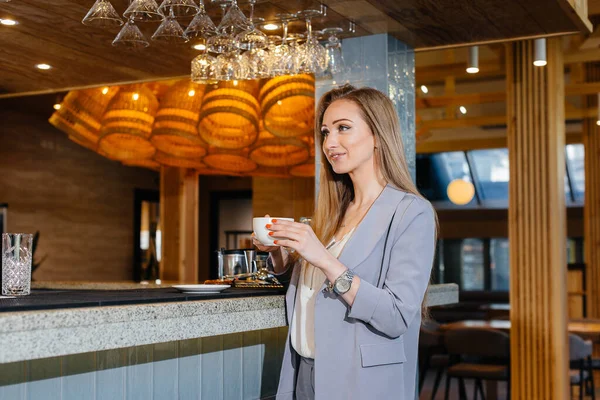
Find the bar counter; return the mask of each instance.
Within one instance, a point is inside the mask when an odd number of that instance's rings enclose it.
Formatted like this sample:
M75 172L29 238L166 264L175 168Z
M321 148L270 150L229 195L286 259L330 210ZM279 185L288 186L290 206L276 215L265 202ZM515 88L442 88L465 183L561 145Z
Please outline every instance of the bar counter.
M170 287L124 290L89 290L87 285L75 285L80 290L68 290L68 286L61 284L57 289L34 289L29 297L0 300L0 400L18 398L25 393L31 398L61 399L90 398L102 399L193 398L225 399L232 398L268 398L275 393L282 353L287 332L283 292L264 289L229 289L219 294L184 294ZM458 287L452 284L430 286L426 302L431 306L458 302Z

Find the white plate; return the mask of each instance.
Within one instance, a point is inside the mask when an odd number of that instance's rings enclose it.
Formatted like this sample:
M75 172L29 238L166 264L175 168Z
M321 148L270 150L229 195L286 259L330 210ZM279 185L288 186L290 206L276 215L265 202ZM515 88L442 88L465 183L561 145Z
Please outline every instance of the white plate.
M189 285L175 285L171 286L184 293L218 293L226 289L231 287L231 285L225 284L221 285L213 284L198 284L194 285L193 284Z

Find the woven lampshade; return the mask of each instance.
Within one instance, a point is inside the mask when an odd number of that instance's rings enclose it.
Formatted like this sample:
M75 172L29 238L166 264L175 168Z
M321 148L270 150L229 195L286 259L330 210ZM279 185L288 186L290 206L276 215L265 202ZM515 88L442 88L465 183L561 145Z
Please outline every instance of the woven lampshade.
M228 88L241 90L248 93L254 97L257 98L259 94L259 80L231 80L229 81L219 81L218 84L213 86L214 89L220 88L221 89Z
M248 158L245 151L235 151L219 149L211 149L208 155L204 157L203 162L212 169L223 171L240 174L254 171L258 167L256 163Z
M305 162L309 157L309 148L307 143L297 138L282 138L276 137L264 130L260 132L258 140L252 147L249 157L260 166L273 167L283 167L296 165Z
M268 80L261 89L259 97L265 129L274 135L280 137L292 137L312 134L314 117L314 105L315 82L314 77L310 75L295 75L293 76L280 76Z
M314 161L309 162L311 163L301 164L293 167L289 170L289 174L295 177L314 177L315 175L315 165Z
M212 146L225 149L240 149L250 146L256 141L258 134L259 118L260 112L258 103L255 97L248 93L238 89L220 88L208 92L204 97L198 130L203 140Z
M182 80L171 86L161 98L160 105L155 117L151 138L151 143L159 150L172 156L188 158L197 158L206 155L206 143L200 138L197 128L200 110L205 89L205 86L186 80Z
M149 140L154 120L154 116L158 108L158 102L153 93L146 87L139 85L135 85L122 88L109 105L103 117L99 148L110 157L117 160L140 159L149 159L155 154L155 149Z
M200 158L186 158L174 156L160 151L157 151L154 156L154 160L162 165L165 165L174 167L198 169L207 167L202 163Z
M109 103L118 91L118 87L106 87L102 88L97 88L71 91L66 95L61 104L61 108L53 113L49 120L50 123L73 138L77 138L86 143L97 144L99 137L102 117Z

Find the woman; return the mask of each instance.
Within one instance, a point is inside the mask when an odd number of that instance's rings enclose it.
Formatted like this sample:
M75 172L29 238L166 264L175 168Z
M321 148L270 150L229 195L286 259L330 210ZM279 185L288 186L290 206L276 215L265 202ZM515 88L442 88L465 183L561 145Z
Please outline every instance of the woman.
M390 399L415 400L418 337L423 299L429 280L434 254L437 224L434 209L418 192L413 184L405 161L398 120L393 104L384 94L374 89L346 86L327 92L320 101L315 121L316 137L323 151L319 194L312 227L301 223L273 220L267 227L278 245L267 247L254 239L259 250L269 251L276 272L292 274L285 301L290 328L281 373L277 399Z

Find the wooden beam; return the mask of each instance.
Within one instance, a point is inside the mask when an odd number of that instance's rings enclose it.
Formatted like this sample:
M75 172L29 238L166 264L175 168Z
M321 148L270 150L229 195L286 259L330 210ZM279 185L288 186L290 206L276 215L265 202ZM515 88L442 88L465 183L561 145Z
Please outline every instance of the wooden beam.
M502 102L506 100L506 92L488 92L486 93L460 94L437 96L419 96L416 100L416 109L441 108L449 106L458 106L463 105ZM573 83L565 86L565 96L586 95L590 95L600 93L600 82L591 82L589 83Z

